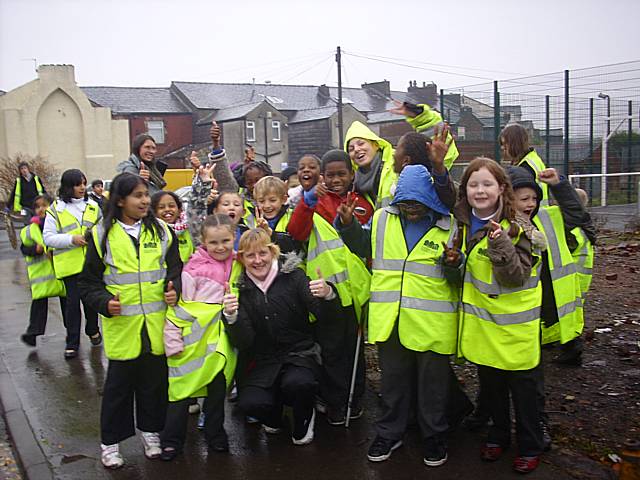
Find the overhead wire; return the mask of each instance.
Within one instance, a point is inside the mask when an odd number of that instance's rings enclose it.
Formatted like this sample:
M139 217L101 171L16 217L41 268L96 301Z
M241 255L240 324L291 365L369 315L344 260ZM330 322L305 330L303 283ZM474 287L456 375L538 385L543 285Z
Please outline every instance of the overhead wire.
M284 80L282 80L282 84L290 81L311 70L322 63L326 62L328 58L332 58L332 54L328 57L323 57L320 61L315 63L309 67Z

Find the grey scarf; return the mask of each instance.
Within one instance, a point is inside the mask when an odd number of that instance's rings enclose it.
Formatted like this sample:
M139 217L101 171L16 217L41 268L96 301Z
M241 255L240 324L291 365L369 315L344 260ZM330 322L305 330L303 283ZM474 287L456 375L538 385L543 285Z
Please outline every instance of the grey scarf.
M167 184L159 170L157 168L155 161L149 164L143 161L133 153L130 158L133 163L139 165L144 163L145 167L149 170L150 174L149 182L153 184L158 190L162 190Z
M380 179L382 164L381 152L379 150L368 167L359 167L356 171L354 180L356 191L363 195L367 194L370 195L374 203L376 202Z

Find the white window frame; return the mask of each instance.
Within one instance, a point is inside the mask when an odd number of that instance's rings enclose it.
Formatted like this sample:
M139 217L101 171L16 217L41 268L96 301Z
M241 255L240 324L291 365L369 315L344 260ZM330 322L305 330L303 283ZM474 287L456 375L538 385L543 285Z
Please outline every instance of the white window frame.
M272 130L272 140L275 141L281 141L281 122L279 121L273 121L271 122Z
M164 120L155 120L147 120L146 123L147 130L147 134L153 137L157 145L158 144L165 144L165 125Z
M465 140L466 138L466 128L463 126L458 126L457 137L458 140Z
M255 142L256 140L256 133L255 122L253 121L247 121L249 120L245 121L245 131L246 141L249 142Z

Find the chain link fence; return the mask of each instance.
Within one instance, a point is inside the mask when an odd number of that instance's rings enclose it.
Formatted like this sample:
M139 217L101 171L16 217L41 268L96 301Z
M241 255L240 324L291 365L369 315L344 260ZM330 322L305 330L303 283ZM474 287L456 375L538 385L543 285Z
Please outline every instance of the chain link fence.
M500 132L507 124L517 123L527 129L533 147L548 166L554 167L565 175L638 172L640 167L640 60L596 67L505 80L440 90L439 108L455 135L462 158L467 161L478 156L501 159L498 137ZM576 183L587 191L593 205L600 205L603 199L610 204L634 203L638 195L637 177L620 176L576 178ZM457 170L465 168L462 163ZM453 175L461 173L454 170Z

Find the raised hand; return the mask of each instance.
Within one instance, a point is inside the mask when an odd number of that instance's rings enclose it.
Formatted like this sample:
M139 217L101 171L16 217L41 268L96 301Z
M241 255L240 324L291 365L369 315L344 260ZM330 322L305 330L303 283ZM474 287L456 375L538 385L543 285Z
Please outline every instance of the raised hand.
M327 284L322 275L320 267L316 267L316 272L318 276L318 279L309 281L309 289L312 295L319 298L325 298L330 295L331 291L331 287Z
M388 110L391 113L397 114L399 115L411 117L415 117L415 114L407 109L404 104L404 103L397 100L393 100L394 106L394 107Z
M273 231L269 225L268 222L263 216L262 212L258 206L256 206L255 209L255 215L256 227L262 229L271 237Z
M201 165L201 163L197 155L196 151L192 151L189 157L189 159L191 166L193 170L198 171Z
M340 204L337 209L338 214L340 218L342 225L347 226L351 224L353 220L353 215L356 205L356 200L357 198L353 191L348 192L346 200L341 203Z
M140 164L139 174L144 180L148 182L150 178L150 172L142 160Z
M449 265L458 265L460 260L461 254L460 250L450 247L443 241L442 244L444 248L445 263Z
M40 255L43 253L44 253L44 247L41 245L39 244L37 244L35 245L36 253Z
M218 149L220 145L221 133L221 129L215 121L213 121L210 130L210 136L212 141L212 145L214 149Z
M556 169L552 168L547 168L538 173L538 177L540 181L544 183L552 186L556 185L560 182L560 178Z
M319 197L326 195L329 191L324 181L324 176L320 174L318 182L316 185L316 196Z
M215 182L215 178L213 176L213 171L215 167L215 163L211 162L210 164L203 166L198 167L198 174L202 182Z
M238 310L239 306L238 298L233 294L231 292L229 283L226 281L224 285L225 289L225 293L223 297L223 311L225 315L230 316L236 314Z
M174 306L177 304L178 297L172 281L169 281L167 285L166 290L164 294L165 303L167 303L167 305Z
M427 146L433 168L433 173L439 175L444 175L447 171L444 165L444 161L450 145L447 143L449 131L449 126L445 124L440 130L437 126L435 132L430 143L427 143Z
M117 292L113 298L109 300L107 305L107 309L110 315L115 316L120 315L121 313L121 305L119 297L119 292Z
M73 235L72 238L72 244L76 246L86 246L87 242L83 235Z
M498 238L502 233L502 228L499 223L498 223L491 219L490 223L491 229L488 235L490 240L494 240Z

